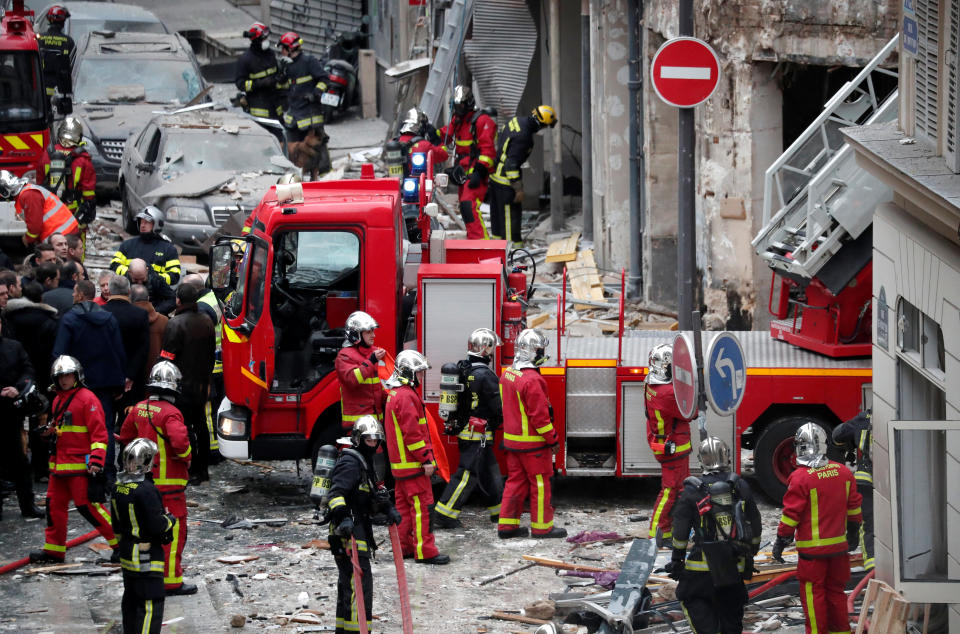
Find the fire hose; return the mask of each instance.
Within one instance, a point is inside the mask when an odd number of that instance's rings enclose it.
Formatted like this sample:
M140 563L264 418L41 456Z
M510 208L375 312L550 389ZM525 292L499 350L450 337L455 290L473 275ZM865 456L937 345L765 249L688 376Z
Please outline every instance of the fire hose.
M65 546L68 549L86 542L89 541L99 535L99 531L95 529L88 533L68 541ZM0 575L13 571L30 563L29 557L24 558L0 567Z

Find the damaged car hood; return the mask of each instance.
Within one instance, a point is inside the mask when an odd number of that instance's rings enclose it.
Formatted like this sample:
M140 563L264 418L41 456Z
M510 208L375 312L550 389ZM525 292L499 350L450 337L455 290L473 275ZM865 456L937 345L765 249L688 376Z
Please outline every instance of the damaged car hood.
M230 206L239 205L248 209L255 207L268 189L276 183L281 174L253 172L236 172L224 170L199 169L175 176L159 187L144 194L145 198L155 200L172 197L185 198L202 198L211 206Z
M89 134L95 139L116 139L125 140L132 134L141 131L153 117L160 106L153 104L131 105L110 105L80 104L75 107L74 116L82 117Z

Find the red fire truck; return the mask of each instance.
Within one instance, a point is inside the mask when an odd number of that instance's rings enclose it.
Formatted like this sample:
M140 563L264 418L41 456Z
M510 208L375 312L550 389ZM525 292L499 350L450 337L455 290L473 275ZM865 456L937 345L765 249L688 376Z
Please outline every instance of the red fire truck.
M365 310L378 320L377 343L393 354L408 346L422 351L432 364L422 389L429 409L436 415L441 365L464 357L467 335L477 327L490 327L510 342L518 330L516 294L527 291L507 274L506 242L447 240L441 230L425 231L423 243L410 243L397 179L368 179L282 185L270 188L255 211L241 262L232 264L235 253L226 239L211 249L211 280L215 291L224 301L223 354L226 397L219 409L217 429L221 454L240 459L299 459L314 456L321 445L330 443L340 434L340 402L333 361L342 344L344 319L354 310ZM643 387L649 350L656 344L672 341L675 332L626 331L623 327L621 300L621 326L616 336L568 337L561 317L559 328L550 332L550 359L541 371L548 383L558 432L563 441L555 463L559 474L628 477L660 474L646 440ZM756 473L767 492L779 499L792 466L792 437L797 426L811 419L828 429L856 414L864 404L872 377L869 358L830 358L773 338L767 332L740 332L748 366L745 400L734 418L707 417L707 429L737 447L753 448ZM455 458L456 439L445 437L447 454ZM432 209L418 205L421 227ZM703 333L705 346L716 333Z

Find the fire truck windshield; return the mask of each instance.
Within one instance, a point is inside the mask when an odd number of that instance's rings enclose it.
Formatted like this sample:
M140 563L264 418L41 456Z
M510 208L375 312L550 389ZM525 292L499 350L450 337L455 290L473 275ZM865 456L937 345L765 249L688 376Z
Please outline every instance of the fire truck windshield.
M11 123L40 122L35 128L43 127L45 93L43 87L39 59L35 52L27 51L2 51L0 55L0 117L5 129L9 129Z
M284 275L292 287L304 289L330 287L347 277L358 268L360 253L360 242L358 236L348 231L304 231L284 233L280 243L280 252L284 257Z

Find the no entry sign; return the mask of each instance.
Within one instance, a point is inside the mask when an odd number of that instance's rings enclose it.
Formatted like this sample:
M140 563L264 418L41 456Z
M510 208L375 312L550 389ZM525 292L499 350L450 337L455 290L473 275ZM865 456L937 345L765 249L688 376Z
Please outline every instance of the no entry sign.
M694 107L709 98L715 90L719 82L719 60L711 47L699 39L688 37L679 37L670 40L663 44L654 56L651 69L651 78L657 95L668 105L684 108Z
M680 333L674 338L672 354L672 382L676 401L681 415L685 418L691 418L697 409L699 393L699 382L696 359L693 352L694 348L686 334Z

